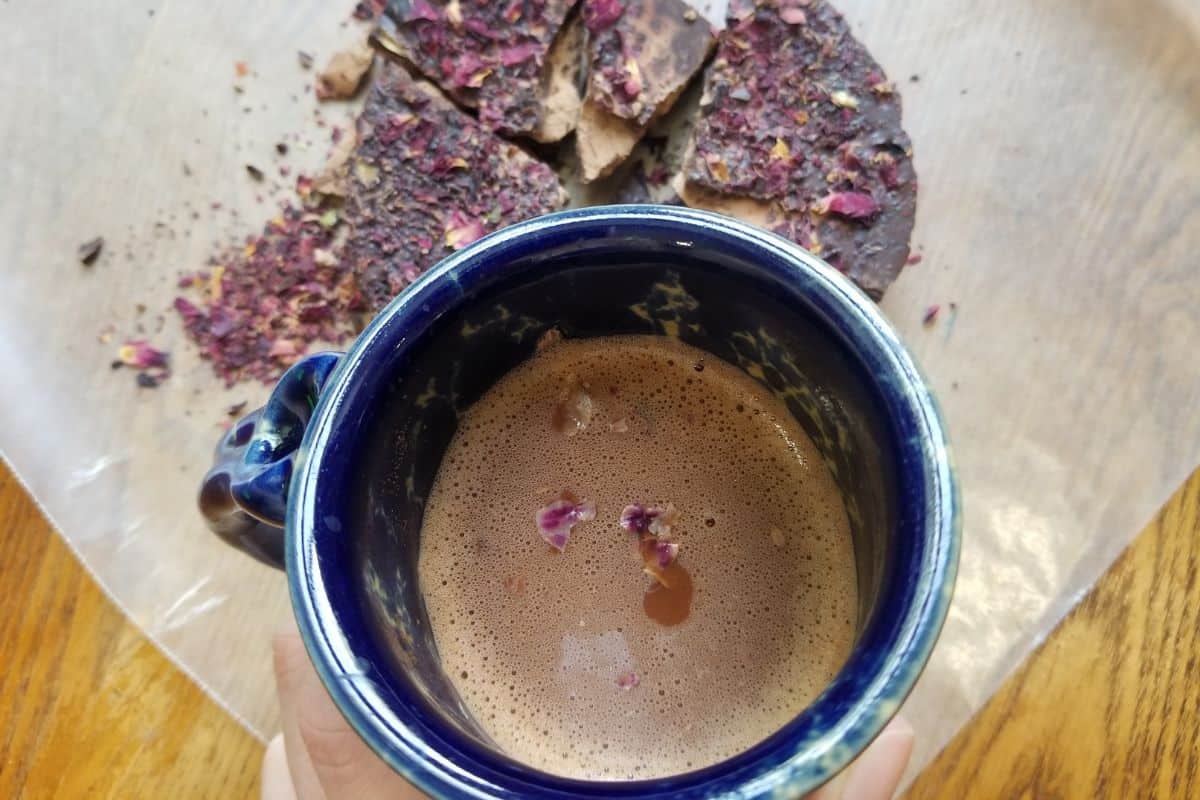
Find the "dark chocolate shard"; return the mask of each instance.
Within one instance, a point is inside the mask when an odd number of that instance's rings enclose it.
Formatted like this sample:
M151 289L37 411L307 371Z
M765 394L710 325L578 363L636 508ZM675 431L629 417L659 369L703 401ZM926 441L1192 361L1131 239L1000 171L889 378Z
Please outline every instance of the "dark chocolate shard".
M104 245L104 241L103 237L96 237L81 244L77 249L77 255L81 263L86 266L92 266L100 256Z
M351 265L370 308L378 310L430 266L482 236L510 224L564 207L566 194L552 170L516 146L497 137L451 103L431 84L411 77L401 66L387 62L373 85L357 124L357 146L346 165L346 203L344 217L352 226L343 257Z
M543 127L549 101L565 88L552 80L556 70L550 55L557 38L577 0L509 0L501 3L488 0L390 0L371 38L376 47L414 67L462 105L478 109L479 120L490 130L512 136L544 137L549 134ZM571 130L560 123L550 129L561 137Z
M743 0L731 4L727 28L719 37L716 55L707 75L699 117L679 188L687 204L725 211L781 233L840 269L876 300L880 298L906 263L915 213L917 188L910 141L901 127L901 100L879 65L850 32L844 18L824 0Z
M694 75L700 70L716 42L712 29L684 0L584 0L583 17L589 31L588 49L590 64L587 92L578 125L577 143L584 182L608 175L626 159L652 122L668 112Z

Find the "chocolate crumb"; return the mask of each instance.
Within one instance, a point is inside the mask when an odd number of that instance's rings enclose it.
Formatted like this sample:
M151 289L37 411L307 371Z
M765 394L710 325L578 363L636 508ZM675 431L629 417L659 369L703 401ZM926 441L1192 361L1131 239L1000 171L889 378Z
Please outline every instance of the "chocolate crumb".
M280 142L275 145L276 152L280 155L287 155L288 151L288 146L285 142Z
M248 402L244 400L242 401L231 405L227 408L226 412L229 417L237 417L241 415Z
M262 170L253 165L248 164L244 167L251 178L256 181L262 181L265 177Z
M79 259L84 266L92 266L96 261L101 253L104 243L103 237L96 237L85 242L79 246L77 251Z

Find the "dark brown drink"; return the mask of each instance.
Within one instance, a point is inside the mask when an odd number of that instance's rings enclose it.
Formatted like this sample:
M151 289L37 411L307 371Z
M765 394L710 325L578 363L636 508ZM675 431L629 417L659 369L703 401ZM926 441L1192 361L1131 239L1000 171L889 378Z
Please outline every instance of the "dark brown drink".
M817 450L783 405L759 384L732 366L670 338L642 336L563 341L551 345L503 378L468 411L444 459L424 516L419 567L421 584L442 663L476 719L501 748L517 760L551 773L585 779L637 779L679 773L718 762L763 740L802 710L828 683L852 649L857 602L854 553L842 498Z

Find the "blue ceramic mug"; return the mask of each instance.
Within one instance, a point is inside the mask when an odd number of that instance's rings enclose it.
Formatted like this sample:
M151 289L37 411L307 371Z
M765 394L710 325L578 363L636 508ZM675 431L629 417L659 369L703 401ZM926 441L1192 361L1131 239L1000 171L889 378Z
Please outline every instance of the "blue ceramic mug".
M300 632L323 683L352 727L394 769L433 797L620 797L624 798L793 797L822 785L862 751L898 709L929 657L950 603L960 539L956 483L937 406L913 361L874 304L835 270L783 239L724 216L673 207L618 206L557 213L506 228L445 259L385 308L346 353L307 356L284 375L265 408L243 419L220 444L199 500L215 532L265 562L285 567ZM860 603L856 647L835 679L806 710L766 740L727 761L685 774L630 782L584 782L545 774L505 756L472 718L441 668L418 582L417 559L423 505L459 415L502 375L532 354L539 336L555 327L568 337L645 333L672 335L739 366L782 399L818 446L844 495L856 549Z

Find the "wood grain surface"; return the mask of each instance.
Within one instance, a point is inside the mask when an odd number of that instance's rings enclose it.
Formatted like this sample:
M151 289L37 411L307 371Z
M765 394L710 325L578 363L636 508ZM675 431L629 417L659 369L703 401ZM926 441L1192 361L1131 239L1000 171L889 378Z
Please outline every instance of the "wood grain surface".
M235 798L256 796L262 745L165 658L106 597L41 514L4 463L0 462L0 659L0 798Z
M908 794L912 798L1200 797L1200 579L1200 474L1198 470L1076 609L920 777ZM0 648L6 667L0 674L0 797L254 797L262 746L165 659L105 597L43 518L4 464L0 463Z
M1047 640L925 770L910 790L910 798L1141 798L1200 798L1200 479L1198 470Z

